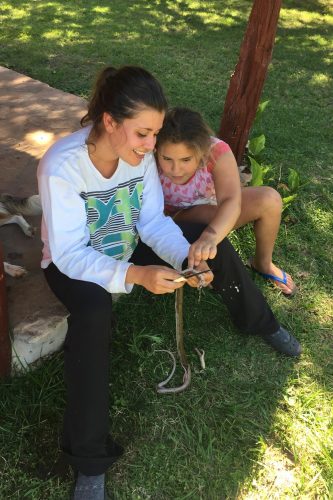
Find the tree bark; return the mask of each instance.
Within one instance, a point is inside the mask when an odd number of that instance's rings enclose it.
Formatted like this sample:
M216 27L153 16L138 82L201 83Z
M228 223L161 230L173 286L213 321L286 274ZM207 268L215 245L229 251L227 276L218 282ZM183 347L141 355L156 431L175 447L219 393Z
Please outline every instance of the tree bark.
M11 344L9 334L8 309L6 289L5 282L5 275L4 270L2 248L0 244L0 378L10 375L11 369Z
M274 44L277 26L282 0L254 0L246 32L241 46L239 59L229 85L218 135L229 144L236 158L238 165L241 164L250 130L254 120L271 58Z

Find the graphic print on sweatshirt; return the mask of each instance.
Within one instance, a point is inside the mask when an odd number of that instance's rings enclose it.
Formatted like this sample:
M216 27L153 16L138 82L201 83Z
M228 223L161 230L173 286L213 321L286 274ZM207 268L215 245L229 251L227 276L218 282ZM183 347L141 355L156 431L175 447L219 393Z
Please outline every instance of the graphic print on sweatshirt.
M136 225L139 215L142 202L143 182L143 177L138 177L120 184L118 186L107 191L96 191L80 194L85 202L87 217L87 224L89 228L90 236L90 245L96 250L116 259L123 260L128 260L132 254L138 242L138 234L136 229Z

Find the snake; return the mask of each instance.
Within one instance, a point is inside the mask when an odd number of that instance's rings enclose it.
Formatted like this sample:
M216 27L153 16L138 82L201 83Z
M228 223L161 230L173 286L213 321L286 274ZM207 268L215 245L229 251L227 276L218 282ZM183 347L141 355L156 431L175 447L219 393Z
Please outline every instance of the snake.
M168 377L157 385L157 393L162 394L169 394L182 392L190 385L191 379L191 368L188 362L184 346L183 312L183 301L184 289L182 287L175 290L175 308L176 330L176 337L177 353L184 371L183 382L179 387L165 387L167 383L171 380L176 369L176 359L173 353L164 349L163 351L169 354L173 360L173 367Z

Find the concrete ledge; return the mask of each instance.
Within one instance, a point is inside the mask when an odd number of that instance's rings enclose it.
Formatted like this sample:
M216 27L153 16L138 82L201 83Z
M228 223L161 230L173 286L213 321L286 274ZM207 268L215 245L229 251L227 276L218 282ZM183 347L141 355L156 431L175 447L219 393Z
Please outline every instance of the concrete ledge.
M65 317L61 316L51 316L49 317L37 320L33 323L23 322L16 326L13 332L12 353L12 372L20 371L36 361L57 351L62 347L67 331L67 321Z
M40 158L53 142L79 128L79 123L86 110L86 102L79 97L57 90L43 83L0 66L0 160L1 192L6 192L18 196L28 196L37 193L36 169ZM20 370L39 359L52 353L62 346L67 329L67 311L57 300L48 287L40 267L42 245L40 238L40 217L27 218L36 229L35 238L29 238L23 234L18 226L10 225L1 227L0 232L5 261L23 266L28 270L28 274L20 279L16 279L6 276L10 328L13 352L13 371Z
M31 239L27 238L14 226L2 228L7 237L11 234L9 250L14 246L21 248L23 263L28 270L28 274L22 278L16 279L7 277L7 287L9 311L9 318L12 341L12 365L13 373L23 369L40 358L51 354L61 348L67 331L67 310L56 298L48 287L42 271L39 266L41 247L39 238Z

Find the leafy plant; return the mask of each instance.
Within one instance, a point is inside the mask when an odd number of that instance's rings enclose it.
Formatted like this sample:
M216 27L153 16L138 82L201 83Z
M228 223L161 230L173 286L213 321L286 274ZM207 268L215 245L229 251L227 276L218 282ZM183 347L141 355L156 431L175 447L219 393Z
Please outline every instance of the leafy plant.
M254 125L259 126L257 125L262 126L262 115L268 104L269 104L270 100L267 100L260 103L259 104L257 109L255 118L254 123Z
M265 166L259 163L253 157L249 156L250 163L251 167L252 178L250 182L251 186L262 186L264 183L264 178L271 168L270 166Z
M260 136L250 139L248 146L248 150L250 155L254 157L257 157L265 147L265 145L266 139L264 134L261 134Z
M247 156L250 166L252 177L250 181L250 186L261 186L270 182L274 182L274 178L268 179L267 174L272 170L272 166L264 164L261 159L261 155L266 146L266 137L263 132L258 136L250 138L247 144ZM283 212L294 202L298 195L298 191L301 187L300 176L297 170L289 167L289 174L286 183L278 182L277 189L281 193L283 204ZM268 104L269 100L259 103L254 123L262 128L262 115Z
M300 177L299 172L292 168L289 168L289 173L287 183L279 183L277 186L282 195L283 207L284 212L298 196L297 192L301 186L300 181Z

